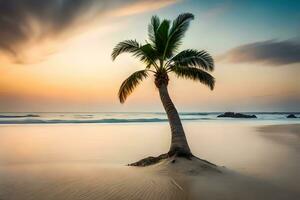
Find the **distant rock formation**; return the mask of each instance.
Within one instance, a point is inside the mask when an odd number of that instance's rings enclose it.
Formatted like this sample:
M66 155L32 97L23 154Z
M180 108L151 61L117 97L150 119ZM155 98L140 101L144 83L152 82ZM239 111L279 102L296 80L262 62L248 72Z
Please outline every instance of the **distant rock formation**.
M239 113L229 112L224 112L226 113L217 116L217 117L221 117L234 118L257 118L256 115L248 115Z
M290 114L285 118L297 118L294 114Z

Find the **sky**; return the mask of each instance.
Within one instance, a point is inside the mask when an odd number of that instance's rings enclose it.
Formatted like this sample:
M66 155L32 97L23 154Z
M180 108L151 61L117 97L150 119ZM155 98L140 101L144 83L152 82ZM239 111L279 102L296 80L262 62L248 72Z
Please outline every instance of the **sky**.
M216 85L213 91L201 84L188 80L181 80L174 76L170 77L169 92L179 111L300 111L300 25L300 1L266 0L233 1L169 0L49 0L0 0L0 112L52 112L159 111L163 109L152 77L140 84L124 104L120 104L117 95L119 87L124 79L133 72L144 67L142 63L126 54L122 55L113 63L110 55L114 46L119 42L128 39L136 39L143 43L147 38L147 27L153 14L162 18L173 19L181 13L192 12L195 16L179 50L190 48L209 51L215 61L215 69L212 73L216 80Z

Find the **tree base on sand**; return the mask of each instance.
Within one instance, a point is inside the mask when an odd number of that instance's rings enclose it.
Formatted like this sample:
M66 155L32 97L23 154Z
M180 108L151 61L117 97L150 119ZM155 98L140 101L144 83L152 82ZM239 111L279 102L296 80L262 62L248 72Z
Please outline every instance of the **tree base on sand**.
M183 153L179 151L175 152L169 152L165 154L162 154L157 157L152 157L152 156L145 158L133 163L127 165L129 166L133 166L144 167L156 164L165 159L173 158L172 163L174 163L176 162L176 158L184 158L188 160L192 160L192 158L195 158L207 164L207 165L211 165L212 167L216 167L218 166L210 162L199 158L194 156L192 153Z

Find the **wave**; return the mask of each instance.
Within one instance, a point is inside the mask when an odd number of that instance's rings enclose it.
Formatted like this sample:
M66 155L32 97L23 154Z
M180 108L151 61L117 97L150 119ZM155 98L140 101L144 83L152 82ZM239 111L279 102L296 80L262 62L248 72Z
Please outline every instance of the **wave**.
M182 116L205 116L213 114L219 114L222 112L209 112L211 113L207 112L180 112L179 115ZM162 115L166 116L166 113L162 112L155 112L153 113L149 113L151 114Z
M37 117L41 117L38 115L33 114L30 114L26 115L0 115L0 118L32 118L35 117L33 118Z
M87 124L96 123L138 123L157 122L167 122L168 120L169 119L155 118L144 118L128 119L124 119L112 118L110 119L88 120L78 120L74 119L70 120L63 120L59 119L49 120L35 119L15 120L0 121L0 124L74 124L89 123ZM190 121L204 119L202 118L187 118L185 119L181 119L185 121Z
M242 112L240 113L250 114L265 115L284 115L293 114L297 115L300 114L300 112L296 111L297 112Z
M94 115L90 115L89 114L85 115L74 115L75 118L84 119L90 119L94 117Z
M197 112L199 113L195 112L186 112L182 113L179 113L179 115L184 116L188 115L191 116L205 116L213 114L216 114L214 113L205 113Z

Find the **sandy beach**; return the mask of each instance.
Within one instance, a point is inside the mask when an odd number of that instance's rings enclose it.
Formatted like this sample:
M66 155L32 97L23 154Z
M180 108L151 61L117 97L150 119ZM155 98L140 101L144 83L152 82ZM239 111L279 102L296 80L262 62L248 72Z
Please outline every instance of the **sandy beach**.
M190 160L182 158L176 158L175 162L171 159L149 167L130 167L125 164L147 156L160 154L168 149L168 128L166 123L131 124L107 125L27 125L1 126L0 144L1 148L0 158L0 200L11 200L70 199L74 200L81 199L250 199L300 199L300 192L298 186L300 182L299 166L300 168L299 145L300 124L264 125L251 122L232 122L189 122L185 124L191 146L195 155L218 165L215 170L207 169L196 159Z

